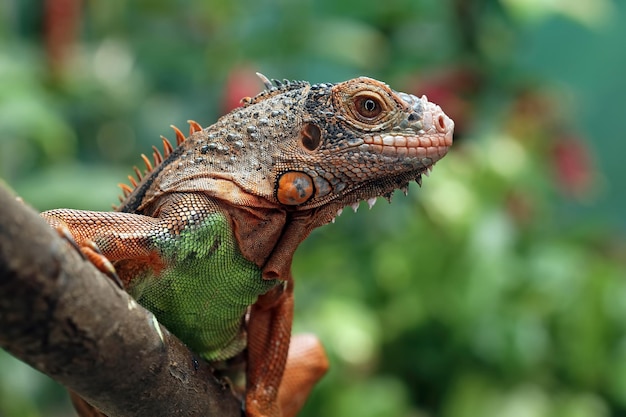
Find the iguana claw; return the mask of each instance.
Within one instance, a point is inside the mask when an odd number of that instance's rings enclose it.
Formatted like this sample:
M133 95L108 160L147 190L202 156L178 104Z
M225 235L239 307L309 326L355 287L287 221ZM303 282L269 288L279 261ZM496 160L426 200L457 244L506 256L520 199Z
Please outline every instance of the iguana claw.
M93 241L87 241L84 246L78 245L70 231L65 225L59 225L54 228L60 237L67 241L78 253L83 259L90 262L99 270L110 278L118 286L124 290L124 286L115 269L111 262L105 257Z

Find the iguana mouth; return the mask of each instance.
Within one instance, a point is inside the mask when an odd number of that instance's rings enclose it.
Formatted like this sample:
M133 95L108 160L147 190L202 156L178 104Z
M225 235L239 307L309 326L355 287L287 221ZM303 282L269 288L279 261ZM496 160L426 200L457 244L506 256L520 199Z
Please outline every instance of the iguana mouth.
M451 134L442 139L437 137L432 138L421 136L402 135L396 134L370 136L359 149L363 150L389 156L406 157L420 157L432 160L438 160L444 157L452 143ZM423 164L428 166L428 163Z

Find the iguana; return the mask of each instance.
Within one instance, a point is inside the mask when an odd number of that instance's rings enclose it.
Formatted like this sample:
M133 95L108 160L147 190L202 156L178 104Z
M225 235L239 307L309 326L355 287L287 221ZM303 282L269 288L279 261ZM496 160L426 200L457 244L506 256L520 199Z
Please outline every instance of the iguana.
M64 230L96 265L120 279L125 289L186 344L208 361L223 361L241 354L246 356L245 412L247 417L287 417L296 415L313 385L326 371L328 361L316 337L292 338L293 282L290 270L294 251L313 229L333 221L346 205L356 209L364 199L371 207L380 195L390 200L394 189L405 189L413 179L421 186L422 177L451 147L454 123L441 109L426 98L395 91L382 82L364 76L336 84L270 80L259 74L267 89L253 98L243 98L242 105L205 129L191 121L189 138L174 127L178 147L163 138L164 154L154 147L154 164L143 154L147 169L144 174L136 168L137 180L129 176L131 185L121 185L126 195L115 212L98 212L60 209L43 212L43 217L58 230Z

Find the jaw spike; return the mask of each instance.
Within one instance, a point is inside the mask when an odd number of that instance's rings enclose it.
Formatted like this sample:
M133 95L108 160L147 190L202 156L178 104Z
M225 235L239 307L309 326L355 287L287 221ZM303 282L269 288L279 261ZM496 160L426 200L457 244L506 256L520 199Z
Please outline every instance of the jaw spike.
M143 180L142 179L142 175L139 169L135 166L134 165L133 169L139 181Z
M392 199L393 192L389 192L389 193L383 195L383 197L389 202L387 203L391 203Z
M134 188L136 188L138 184L136 180L130 175L128 175L128 178Z
M422 178L421 173L420 176L419 174L415 180L416 182L419 186L420 187L422 187Z
M153 170L153 167L150 161L145 154L141 154L141 157L145 164L147 168L148 173L149 172Z
M354 213L357 213L357 211L359 207L359 202L354 202L356 203L351 204L351 208L353 209Z
M122 190L124 194L125 198L126 197L132 193L133 189L129 186L128 185L123 183L119 183L118 185Z
M188 120L187 122L189 123L190 127L190 135L192 135L192 134L203 130L202 126L196 122L192 120Z
M156 146L152 146L153 152L153 156L155 164L156 165L158 165L162 163L163 161L163 157L160 152Z
M375 204L377 200L376 197L373 197L369 199L368 198L367 203L368 204L370 211L372 208Z
M185 141L185 137L183 133L175 126L174 125L170 125L171 128L175 131L177 146L181 144L181 143Z
M163 136L161 136L162 142L163 142L164 154L165 158L166 158L173 152L173 148L171 144L167 138Z
M408 182L405 186L401 187L401 191L403 192L405 196L408 196Z
M256 72L257 77L263 82L265 89L269 90L270 89L273 87L272 83L267 77L262 74L258 72Z

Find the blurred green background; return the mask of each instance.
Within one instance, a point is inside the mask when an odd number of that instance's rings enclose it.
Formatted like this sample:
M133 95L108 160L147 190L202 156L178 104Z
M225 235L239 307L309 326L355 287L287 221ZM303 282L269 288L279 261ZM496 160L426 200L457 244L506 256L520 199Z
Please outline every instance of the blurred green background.
M171 138L170 123L183 128L189 118L206 125L262 87L253 72L260 71L271 77L334 83L363 74L386 81L396 90L427 95L457 121L456 145L419 190L414 184L407 197L397 193L391 206L382 200L370 211L365 204L356 215L349 209L333 224L319 229L299 248L294 265L297 292L296 331L313 331L321 337L331 358L331 371L314 392L301 416L418 417L597 417L626 415L626 223L623 213L626 191L622 161L626 143L620 122L626 117L626 2L606 0L336 0L155 1L5 0L0 3L0 177L39 210L60 207L106 210L117 201L117 185L163 133ZM0 350L0 417L66 416L72 413L62 388Z

